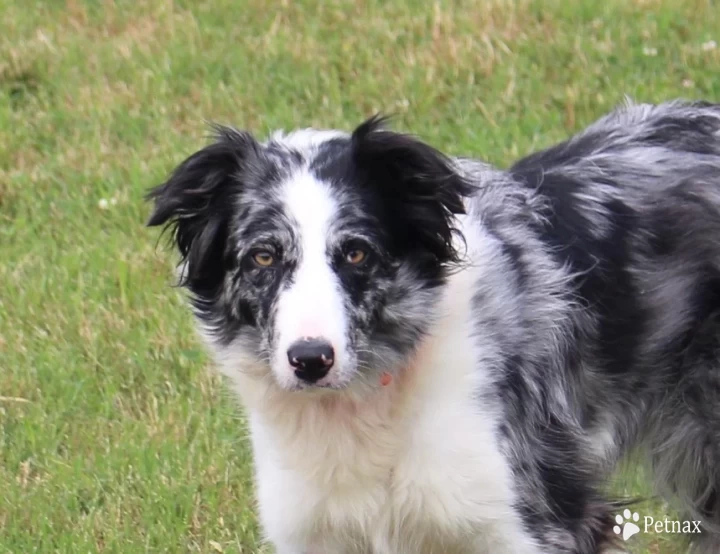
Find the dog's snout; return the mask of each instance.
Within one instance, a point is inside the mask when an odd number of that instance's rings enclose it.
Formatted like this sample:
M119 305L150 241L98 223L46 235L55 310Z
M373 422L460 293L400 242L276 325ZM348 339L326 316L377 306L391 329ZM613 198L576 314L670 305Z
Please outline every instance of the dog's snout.
M321 379L327 375L334 362L334 351L332 346L327 340L320 338L304 338L293 343L289 348L287 352L289 363L295 369L295 373L297 377L307 382L313 383Z

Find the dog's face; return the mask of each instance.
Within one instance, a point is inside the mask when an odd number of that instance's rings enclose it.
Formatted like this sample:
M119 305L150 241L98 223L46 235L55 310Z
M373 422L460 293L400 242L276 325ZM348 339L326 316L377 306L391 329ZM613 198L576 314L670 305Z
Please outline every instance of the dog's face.
M381 372L394 372L407 358L427 328L432 305L449 266L459 258L453 246L453 215L463 211L463 197L471 190L446 157L414 138L385 130L378 119L370 119L351 133L303 130L260 144L247 133L218 127L216 142L186 159L166 182L149 193L156 206L148 225L171 225L175 243L182 257L181 283L189 289L195 313L213 346L221 352L242 352L241 359L255 361L236 370L259 372L287 391L313 387L340 389L355 383L373 386Z

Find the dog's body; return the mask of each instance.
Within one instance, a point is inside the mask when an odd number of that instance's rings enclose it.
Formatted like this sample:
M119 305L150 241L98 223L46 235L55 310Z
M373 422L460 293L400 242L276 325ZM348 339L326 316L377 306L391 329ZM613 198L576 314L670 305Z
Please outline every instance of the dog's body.
M165 184L152 192L157 207L150 224L175 224L175 240L184 259L182 281L189 288L203 335L247 407L255 458L260 517L266 534L280 554L368 553L385 554L565 553L591 554L603 551L613 534L613 506L601 493L617 462L635 446L648 452L660 491L679 499L688 519L703 522L694 544L702 552L720 552L720 106L669 102L658 106L628 106L604 118L568 142L525 159L503 172L471 159L448 159L415 139L382 129L373 119L350 134L307 130L274 137L262 145L246 134L221 128L218 141L185 161Z

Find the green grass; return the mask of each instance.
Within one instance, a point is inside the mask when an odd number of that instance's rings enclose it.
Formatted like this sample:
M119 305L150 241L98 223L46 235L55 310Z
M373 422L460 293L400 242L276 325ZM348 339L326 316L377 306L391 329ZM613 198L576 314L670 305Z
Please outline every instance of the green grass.
M156 246L157 232L142 227L149 211L141 196L176 163L205 142L205 119L235 124L258 132L298 126L350 127L377 110L395 113L397 127L411 130L448 152L476 155L499 164L566 136L621 101L624 93L648 102L677 97L720 99L720 50L707 42L720 39L720 7L711 0L608 0L604 2L483 0L450 2L353 0L216 1L166 0L46 1L0 0L0 537L0 553L260 552L258 527L253 515L250 461L242 418L195 338L189 315L172 287L171 255ZM635 552L678 554L683 548L665 536L634 538ZM642 475L629 470L618 486L632 493L644 490ZM668 509L655 503L641 508L663 517Z

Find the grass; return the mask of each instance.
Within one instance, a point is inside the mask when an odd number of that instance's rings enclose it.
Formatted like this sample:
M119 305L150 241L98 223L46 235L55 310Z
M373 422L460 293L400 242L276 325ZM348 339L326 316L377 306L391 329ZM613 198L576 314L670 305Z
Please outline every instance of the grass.
M170 255L156 247L157 233L142 227L149 211L141 196L178 161L205 142L204 119L236 124L262 134L271 129L301 126L350 127L377 110L396 113L396 126L413 131L448 152L478 155L502 166L523 153L559 140L620 102L625 94L652 102L679 96L720 100L720 46L720 10L714 0L609 0L601 2L506 0L458 0L451 2L352 0L213 1L167 0L44 1L0 0L0 427L0 553L61 552L262 552L252 506L251 470L243 420L193 334L190 318L173 287ZM629 542L632 552L679 554L684 548L668 536L646 535ZM630 469L616 486L633 493L645 490L642 474ZM654 502L640 509L664 518L668 509Z

